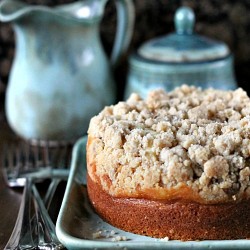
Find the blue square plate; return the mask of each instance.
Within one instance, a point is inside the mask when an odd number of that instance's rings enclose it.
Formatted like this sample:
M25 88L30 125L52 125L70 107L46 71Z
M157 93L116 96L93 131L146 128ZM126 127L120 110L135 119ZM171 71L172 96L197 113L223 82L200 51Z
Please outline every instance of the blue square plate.
M56 232L59 239L69 250L92 249L174 249L178 250L185 249L238 249L250 249L250 240L234 240L212 241L186 241L186 242L152 238L129 233L114 227L102 220L93 210L88 201L86 189L86 152L85 152L87 137L84 137L76 143L73 150L71 170L64 197L57 221L56 226Z

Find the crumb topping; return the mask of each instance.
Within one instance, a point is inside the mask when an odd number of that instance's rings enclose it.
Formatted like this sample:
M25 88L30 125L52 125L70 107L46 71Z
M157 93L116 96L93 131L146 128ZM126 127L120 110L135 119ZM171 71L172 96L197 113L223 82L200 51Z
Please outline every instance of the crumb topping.
M135 197L140 193L150 190L172 190L185 185L205 201L213 203L225 201L239 200L250 196L250 100L246 93L240 88L234 91L226 91L210 89L204 90L190 86L184 85L170 92L166 92L162 90L155 90L149 93L148 97L144 100L137 94L132 94L126 102L120 102L116 105L105 107L103 111L91 120L88 133L93 140L89 147L90 160L95 162L96 167L92 169L88 166L88 170L91 176L98 176L103 188L112 195L117 196L125 190L131 197Z

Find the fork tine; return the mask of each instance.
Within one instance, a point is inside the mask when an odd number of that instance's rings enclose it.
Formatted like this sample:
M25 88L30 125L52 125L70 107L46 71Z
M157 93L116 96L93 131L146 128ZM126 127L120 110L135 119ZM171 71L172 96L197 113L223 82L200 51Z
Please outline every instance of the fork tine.
M66 168L69 168L71 163L72 151L73 144L68 144L67 148L66 161L65 160L66 164Z
M46 166L50 166L50 162L49 151L49 143L50 142L46 141L44 146L43 149L44 158L43 156L44 164Z
M24 142L23 141L19 141L15 148L16 163L18 159L18 164L22 169L26 169L26 146Z
M69 166L67 162L68 160L68 153L69 155L68 145L66 144L62 144L55 147L50 148L51 156L51 161L54 168L66 168ZM47 190L44 200L47 209L49 209L52 199L53 198L58 186L61 181L62 180L54 178L51 182Z
M1 153L0 157L1 155L1 167L4 168L5 166L5 157L4 157L6 154L5 147L6 147L5 143L2 147Z
M12 157L13 155L13 144L12 146L11 144L9 149L7 149L7 164L8 168L12 170L13 172L14 166L14 158Z
M64 150L62 158L63 159L62 168L68 168L69 164L68 166L68 160L70 156L70 147L69 145L65 145L64 148Z
M11 143L9 146L5 145L4 150L4 155L3 160L4 166L3 170L4 176L6 181L9 186L11 186L13 185L9 183L9 179L14 179L18 174L18 168L15 163L14 147Z
M64 164L65 158L67 151L67 149L65 145L64 145L60 147L59 156L57 160L57 168L65 168Z
M61 168L69 168L70 164L71 158L72 145L70 144L65 144L64 146L63 144L63 149L61 153L62 153L61 157L59 158L63 161L60 162L61 166Z
M21 169L23 165L21 158L21 155L22 153L20 149L20 146L18 146L14 149L15 151L13 152L16 152L12 155L14 155L16 159L15 160L16 164L14 165L16 165L17 175L19 174Z
M8 156L6 148L8 146L4 145L3 146L1 157L2 167L3 172L3 176L5 180L6 183L8 183L8 172L7 174L8 170L7 168L8 164Z
M27 143L23 142L24 146L23 148L24 150L24 167L27 169L29 166L29 145Z
M51 148L51 161L53 165L54 168L58 168L58 161L60 158L60 153L61 149L59 145L58 146L58 147Z
M34 145L33 147L34 153L34 157L35 165L38 169L42 164L42 152L39 151L41 151L40 149L40 145L38 144L36 145Z
M31 145L26 141L24 141L24 160L25 168L27 169L31 169L34 165L32 163L31 154L32 156L31 151Z

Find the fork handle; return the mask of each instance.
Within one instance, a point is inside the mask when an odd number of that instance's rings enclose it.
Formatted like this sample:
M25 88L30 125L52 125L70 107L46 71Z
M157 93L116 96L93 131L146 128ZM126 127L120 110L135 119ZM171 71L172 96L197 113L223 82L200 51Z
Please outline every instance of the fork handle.
M59 184L62 180L61 178L54 178L52 179L47 191L44 199L44 203L48 211L49 211L50 206L55 193L57 188Z
M21 203L18 214L17 220L11 235L4 249L6 250L21 249L25 250L26 249L35 249L33 240L31 232L32 232L31 228L30 219L30 212L32 191L31 186L32 188L32 180L28 178L27 177L25 184L22 198Z
M42 199L35 185L33 185L32 188L33 194L35 198L35 204L37 207L36 211L38 223L38 236L39 240L38 247L46 247L46 249L55 249L53 250L65 249L65 247L61 244L56 235L55 228L55 227L42 200ZM45 237L47 237L50 239L46 240L45 241Z

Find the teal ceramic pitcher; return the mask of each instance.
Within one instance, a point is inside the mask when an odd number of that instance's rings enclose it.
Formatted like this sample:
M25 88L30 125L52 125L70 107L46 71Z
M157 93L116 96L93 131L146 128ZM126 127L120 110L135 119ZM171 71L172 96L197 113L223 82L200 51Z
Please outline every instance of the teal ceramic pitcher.
M99 27L107 0L84 0L51 8L46 6L31 5L15 0L3 0L0 4L0 21L5 22L12 22L16 37L16 51L9 78L6 94L6 113L8 121L13 130L22 137L28 139L67 140L74 140L86 133L90 118L97 113L106 105L112 104L115 100L115 86L112 74L112 68L126 49L130 41L134 19L134 10L131 0L116 0L118 18L116 35L110 62L104 52L100 40Z

